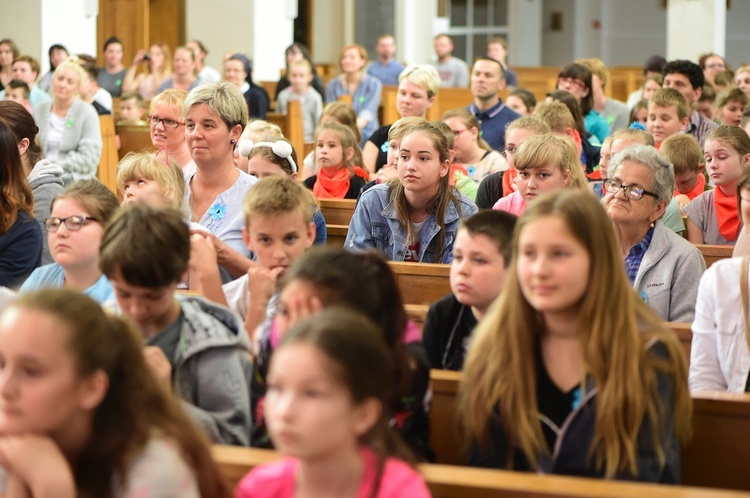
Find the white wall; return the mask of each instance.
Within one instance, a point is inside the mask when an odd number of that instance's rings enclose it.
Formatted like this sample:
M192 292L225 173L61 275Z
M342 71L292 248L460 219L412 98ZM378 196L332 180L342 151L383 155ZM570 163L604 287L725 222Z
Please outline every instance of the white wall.
M397 1L395 9L396 14L395 31L395 36L398 46L398 59L413 64L422 64L429 63L433 58L433 37L441 32L445 31L443 26L444 20L436 17L437 7L435 0L415 0L411 1ZM415 22L415 19L423 19L425 22ZM426 21L432 18L432 22Z
M345 0L315 0L312 11L312 55L314 63L328 63L335 64L337 68L341 49L345 44Z
M0 38L10 38L15 42L23 54L27 54L39 60L44 49L41 42L41 24L35 20L40 19L42 0L26 0L18 2L12 2L4 0L0 4Z
M97 26L98 2L51 0L42 0L41 23L41 41L43 66L42 74L46 72L49 67L48 48L54 44L62 44L67 48L70 54L84 53L96 56L98 51L97 42ZM89 11L84 10L87 3L91 7Z
M273 81L278 80L281 69L285 67L285 50L293 41L293 23L296 16L296 4L292 10L289 2L277 0L255 0L253 8L255 12L252 32L253 38L253 46L257 49L249 53L253 59L253 81Z
M725 40L726 18L725 0L669 0L667 16L667 60L684 59L697 61L701 54L710 52L725 53Z
M567 64L574 60L573 46L574 42L574 14L573 3L568 0L546 0L543 2L542 17L542 36L543 46L542 59L541 63L545 65L562 66ZM550 28L551 17L553 12L561 12L563 15L562 30L553 32Z
M651 55L660 55L666 57L666 9L661 8L661 2L650 0L630 0L623 2L604 0L602 14L602 59L609 65L642 65Z
M508 62L513 66L537 66L542 64L542 47L543 17L542 0L511 0L509 4L509 52Z

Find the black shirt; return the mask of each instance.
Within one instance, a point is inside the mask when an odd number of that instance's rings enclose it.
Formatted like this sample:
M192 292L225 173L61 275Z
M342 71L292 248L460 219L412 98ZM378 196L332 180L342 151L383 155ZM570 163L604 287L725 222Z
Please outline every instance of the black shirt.
M459 371L463 366L468 345L472 332L478 323L470 307L459 303L454 295L450 294L431 305L427 314L423 332L423 341L431 367L435 369L439 369Z
M378 154L376 162L375 171L380 170L387 163L388 141L388 135L392 125L387 125L381 127L371 134L367 141L373 143L378 149Z
M504 171L499 171L488 175L483 179L478 187L475 203L479 209L492 209L494 205L499 199L503 197L503 189L502 182Z
M550 378L543 361L541 353L541 346L537 346L537 400L539 413L548 419L559 428L563 425L566 419L577 405L580 403L580 386L577 386L567 392L562 391ZM557 438L557 434L547 423L542 423L543 433L546 441L550 450L552 452Z

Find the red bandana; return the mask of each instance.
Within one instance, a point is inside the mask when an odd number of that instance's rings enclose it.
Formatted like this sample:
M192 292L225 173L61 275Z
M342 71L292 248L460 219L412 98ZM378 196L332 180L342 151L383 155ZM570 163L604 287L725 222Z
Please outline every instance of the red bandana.
M717 186L714 190L713 203L716 213L719 231L724 238L729 241L733 241L737 239L741 223L739 218L737 198L734 194L727 196L722 192L721 188Z

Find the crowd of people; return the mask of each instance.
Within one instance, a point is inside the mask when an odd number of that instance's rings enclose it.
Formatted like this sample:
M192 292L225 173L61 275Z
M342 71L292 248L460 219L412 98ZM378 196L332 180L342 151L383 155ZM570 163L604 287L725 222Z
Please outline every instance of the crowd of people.
M400 64L392 35L382 35L370 65L365 47L350 44L341 50L339 75L324 85L304 44L291 44L273 101L252 79L252 62L242 53L227 54L221 73L205 64L208 49L197 39L173 50L160 43L138 52L126 68L121 41L112 36L103 46L103 68L84 54L70 56L62 44L49 48L51 71L40 78L40 65L7 38L0 41L0 487L8 496L227 496L231 493L210 456L209 443L276 449L285 459L253 470L237 485L234 496L430 496L414 463L435 460L430 441L431 369L460 370L459 413L471 466L679 484L681 446L691 438L691 390L750 392L750 335L747 331L750 201L750 67L732 72L724 58L712 53L695 62L652 57L644 67L644 86L624 104L605 95L610 73L601 59L578 59L559 71L556 88L539 103L507 63L507 44L495 37L471 67L454 56L449 35L436 36L434 64ZM124 121L148 126L155 153L129 153L118 165L115 193L96 180L102 145L97 114L112 112L112 97L119 98ZM430 305L422 331L409 320L389 261L449 264L451 294ZM294 99L301 102L305 136L314 148L305 158L265 117L273 102L282 113ZM357 200L343 248L326 247L327 230L319 199ZM466 108L445 110L439 121L425 119L441 88L468 86L474 99ZM396 123L378 123L382 85L396 86ZM696 244L733 245L736 257L707 266ZM665 322L692 323L693 341L689 361Z

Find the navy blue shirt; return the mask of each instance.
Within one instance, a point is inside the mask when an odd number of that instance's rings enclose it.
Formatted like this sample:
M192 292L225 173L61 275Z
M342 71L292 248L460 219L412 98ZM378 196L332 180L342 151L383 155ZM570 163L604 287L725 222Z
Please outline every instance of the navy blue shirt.
M503 151L505 146L505 129L509 123L521 117L518 113L509 108L500 99L499 103L486 111L480 112L476 105L472 104L467 108L477 119L481 127L482 134L482 138L489 144L491 148L499 151Z

